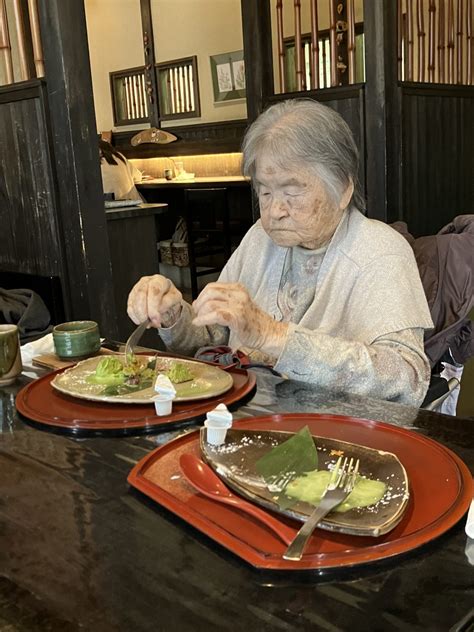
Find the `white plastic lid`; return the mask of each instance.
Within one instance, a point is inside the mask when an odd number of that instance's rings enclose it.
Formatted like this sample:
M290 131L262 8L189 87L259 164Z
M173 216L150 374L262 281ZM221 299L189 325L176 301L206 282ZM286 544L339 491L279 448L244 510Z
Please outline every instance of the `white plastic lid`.
M169 377L163 374L159 374L156 379L155 384L155 391L160 395L166 396L173 399L176 395L176 390L174 386Z
M220 427L229 427L232 425L233 417L231 413L228 410L225 404L221 403L214 409L208 412L206 416L209 423Z

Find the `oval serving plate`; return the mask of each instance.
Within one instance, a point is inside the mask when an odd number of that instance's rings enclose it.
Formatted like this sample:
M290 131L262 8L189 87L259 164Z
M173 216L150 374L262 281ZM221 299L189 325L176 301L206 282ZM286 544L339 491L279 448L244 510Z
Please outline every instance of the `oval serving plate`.
M383 497L377 504L364 508L352 509L343 513L332 512L317 526L323 529L354 535L378 537L392 530L401 520L409 500L409 485L407 472L395 454L335 439L313 436L318 453L318 469L329 469L329 464L335 464L340 455L360 459L359 473L366 478L376 479L386 483L387 488ZM205 439L205 428L200 431L200 446L203 457L229 487L251 501L275 512L304 522L316 507L308 503L297 500L290 508L282 508L274 500L275 494L269 491L264 480L257 472L255 466L256 462L273 447L289 439L293 433L282 431L270 431L230 429L226 435L225 443L218 447L208 444Z
M72 367L57 375L51 383L54 388L64 394L81 399L111 403L147 404L152 403L156 393L152 387L131 393L120 395L103 395L104 385L87 383L86 378L94 372L101 357L94 357L81 361ZM156 356L159 364L159 372L168 370L172 362L177 362L187 365L189 369L194 375L194 379L180 384L174 384L177 392L176 402L180 402L210 398L223 394L231 388L233 384L232 376L220 368L197 361L163 356ZM139 356L147 361L155 360L155 356L143 356Z

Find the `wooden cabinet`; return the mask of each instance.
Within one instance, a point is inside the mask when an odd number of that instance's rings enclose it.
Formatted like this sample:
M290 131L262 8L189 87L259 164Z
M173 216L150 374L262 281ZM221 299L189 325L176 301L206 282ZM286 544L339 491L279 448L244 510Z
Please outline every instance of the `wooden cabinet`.
M160 237L160 218L166 217L169 207L165 204L144 204L137 207L121 208L106 212L114 295L116 307L118 331L120 340L126 340L135 327L127 314L127 301L128 295L134 284L143 276L158 273L159 269L157 245ZM144 335L141 343L154 348L161 348L159 338L154 329Z
M179 217L185 214L185 189L208 189L214 187L227 188L227 197L230 228L233 248L236 247L245 233L250 227L253 222L252 215L252 198L250 182L246 179L238 176L228 177L210 177L196 178L192 181L167 181L163 179L152 180L136 185L147 202L164 202L168 204L170 211L169 215L160 219L160 239L170 239L172 235Z

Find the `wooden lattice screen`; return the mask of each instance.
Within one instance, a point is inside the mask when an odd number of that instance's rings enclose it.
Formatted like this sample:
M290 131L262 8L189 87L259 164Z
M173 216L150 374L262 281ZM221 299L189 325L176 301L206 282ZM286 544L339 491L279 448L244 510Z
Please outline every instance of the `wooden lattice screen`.
M330 87L364 81L363 40L363 23L359 24L356 30L354 0L342 0L337 3L333 0L326 0L329 11L329 29L321 29L320 10L322 5L316 0L310 0L310 32L302 34L301 0L271 0L275 2L276 16L276 33L278 52L278 72L281 93ZM284 38L284 29L285 17L294 24L294 36Z
M406 81L467 85L474 85L474 67L473 0L398 0L398 75L401 80Z
M6 1L0 0L0 84L9 84L38 77L44 76L44 64L40 30L39 25L37 0L28 0L27 6L20 0L12 0L12 14L8 17ZM12 52L12 42L9 34L13 28L15 32L16 51L18 62L18 68L14 67Z

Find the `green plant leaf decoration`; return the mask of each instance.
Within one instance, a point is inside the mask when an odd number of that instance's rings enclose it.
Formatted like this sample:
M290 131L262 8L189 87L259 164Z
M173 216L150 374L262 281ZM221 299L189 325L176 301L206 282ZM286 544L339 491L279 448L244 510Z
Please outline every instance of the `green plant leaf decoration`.
M281 506L286 508L294 504L295 500L285 496L284 490L291 481L309 471L316 470L318 466L318 457L314 440L307 425L286 441L273 448L256 462L256 470L264 479L269 489L275 488L275 501Z

